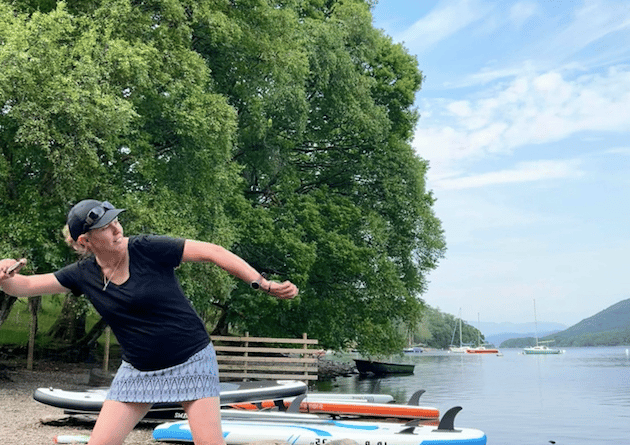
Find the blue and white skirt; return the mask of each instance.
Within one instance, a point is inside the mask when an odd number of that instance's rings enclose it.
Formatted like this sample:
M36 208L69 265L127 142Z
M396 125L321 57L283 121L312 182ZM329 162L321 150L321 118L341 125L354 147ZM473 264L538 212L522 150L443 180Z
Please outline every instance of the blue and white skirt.
M207 347L192 356L182 364L160 370L143 372L138 370L127 362L123 361L114 378L106 398L110 400L125 402L145 403L178 402L196 400L208 397L218 397L220 392L217 360L214 348L211 343Z

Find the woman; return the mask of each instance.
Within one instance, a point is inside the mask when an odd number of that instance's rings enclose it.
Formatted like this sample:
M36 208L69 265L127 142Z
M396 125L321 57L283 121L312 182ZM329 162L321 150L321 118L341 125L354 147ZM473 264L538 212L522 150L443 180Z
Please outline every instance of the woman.
M123 352L123 362L113 381L90 438L89 445L120 444L153 404L159 402L181 402L187 414L195 443L224 445L220 420L218 368L215 353L204 325L184 295L173 270L183 262L212 262L236 277L278 298L289 299L297 296L298 288L288 280L282 283L269 281L238 256L214 244L197 241L145 235L125 237L117 216L125 209L117 209L107 201L83 200L69 211L66 227L72 246L91 255L54 273L26 276L8 270L16 261L8 258L0 261L0 285L7 294L22 297L71 292L77 295L85 294L116 335Z

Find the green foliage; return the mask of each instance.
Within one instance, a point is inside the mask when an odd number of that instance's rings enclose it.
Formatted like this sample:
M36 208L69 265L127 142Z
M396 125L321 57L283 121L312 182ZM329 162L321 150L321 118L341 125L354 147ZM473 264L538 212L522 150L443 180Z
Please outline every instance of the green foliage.
M409 330L420 324L427 274L445 254L442 228L432 209L434 199L425 186L427 163L414 154L410 142L418 115L412 104L423 79L415 58L372 25L371 3L361 0L291 0L280 3L257 0L230 1L122 0L62 3L27 0L16 2L0 1L0 224L0 252L13 256L26 255L38 273L55 270L73 259L58 235L70 205L87 197L106 199L129 210L122 218L126 233L161 233L211 241L231 249L272 278L293 280L302 291L295 301L279 301L249 289L213 266L185 264L178 273L197 310L220 331L248 331L253 335L301 336L302 332L319 339L322 347L340 349L351 345L370 353L399 351Z
M443 313L438 309L427 306L424 311L421 322L411 333L413 344L424 344L430 347L440 349L447 349L452 345L459 346L459 338L460 320L451 314ZM461 322L462 334L462 345L476 345L484 342L484 335L477 329L463 321Z

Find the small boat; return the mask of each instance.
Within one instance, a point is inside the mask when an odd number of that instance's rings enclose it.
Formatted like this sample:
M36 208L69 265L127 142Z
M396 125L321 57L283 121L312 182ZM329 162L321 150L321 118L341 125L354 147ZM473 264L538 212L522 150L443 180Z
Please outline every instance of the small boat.
M459 316L459 346L455 346L453 342L457 331L457 323L454 329L452 337L451 344L448 349L450 353L466 353L469 348L469 346L463 344L462 339L462 326L461 311L460 307Z
M537 345L532 347L524 348L523 353L529 355L533 355L538 354L542 355L549 354L560 354L562 351L556 348L550 348L546 345L538 344L540 343L545 343L541 341L542 342L537 342Z
M419 346L413 346L403 349L403 352L406 353L421 353L423 352L423 348Z
M467 348L466 353L471 354L498 354L499 350L495 348L487 348L483 345L476 347Z
M499 349L486 347L486 344L481 343L481 338L480 319L478 313L478 321L479 325L478 332L479 337L478 340L478 346L474 347L468 347L465 352L469 354L499 354Z
M363 375L372 374L377 375L402 374L413 374L415 366L414 364L400 363L392 363L375 361L360 359L354 359L359 374Z
M536 337L535 335L536 344L535 346L529 347L523 349L523 353L527 355L539 355L556 354L560 354L562 350L554 348L550 348L543 343L548 343L553 342L553 340L543 341L539 341L538 337L537 324L537 320L535 300L534 298L534 307L535 323Z

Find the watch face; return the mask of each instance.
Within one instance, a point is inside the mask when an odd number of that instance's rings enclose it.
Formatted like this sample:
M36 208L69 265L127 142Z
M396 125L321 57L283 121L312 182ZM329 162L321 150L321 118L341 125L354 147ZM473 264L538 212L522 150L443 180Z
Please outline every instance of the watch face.
M250 284L253 290L254 289L259 289L260 287L260 283L255 281Z

